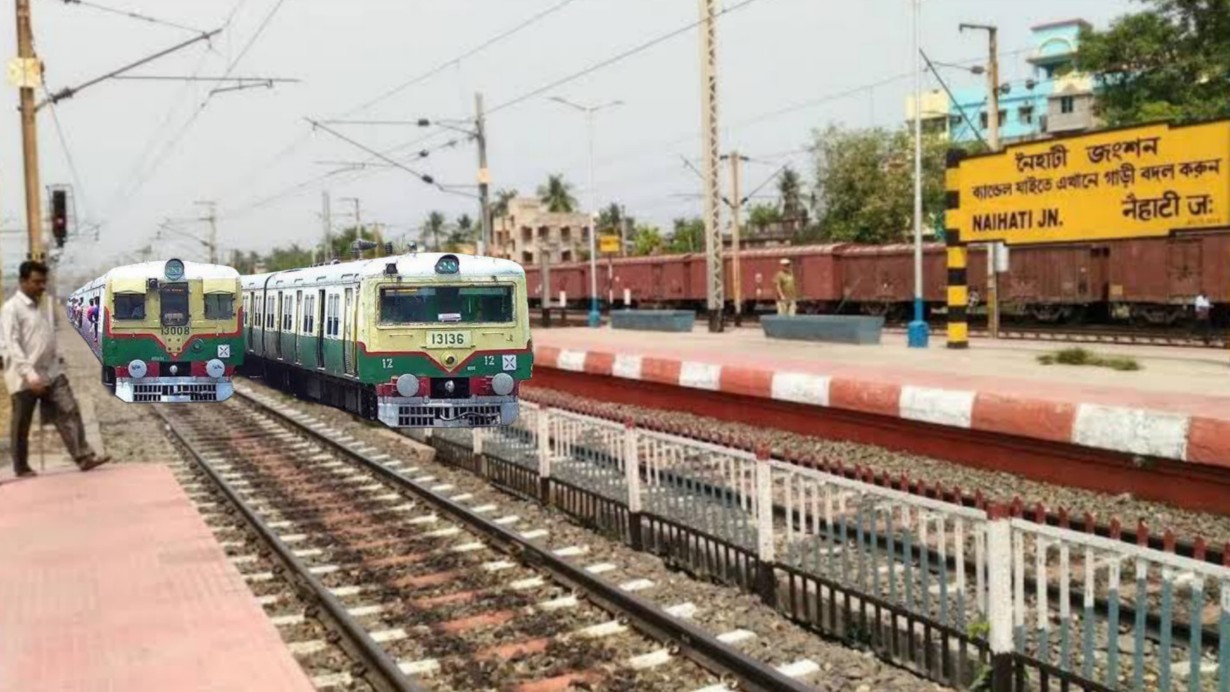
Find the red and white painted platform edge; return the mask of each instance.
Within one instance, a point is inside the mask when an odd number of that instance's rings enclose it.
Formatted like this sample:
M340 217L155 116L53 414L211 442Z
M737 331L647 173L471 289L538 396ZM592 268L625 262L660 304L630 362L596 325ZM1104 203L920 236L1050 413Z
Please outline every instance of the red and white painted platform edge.
M0 692L136 690L216 691L220 690L305 691L314 689L198 513L166 467L158 465L118 465L82 474L74 469L52 471L37 478L0 482L0 665Z
M1177 411L1038 397L996 390L994 380L985 380L981 389L943 388L852 376L846 368L841 374L776 370L762 365L740 366L717 362L699 353L694 359L598 350L577 350L534 344L535 365L562 370L879 415L944 426L1004 434L1126 453L1230 468L1230 419Z

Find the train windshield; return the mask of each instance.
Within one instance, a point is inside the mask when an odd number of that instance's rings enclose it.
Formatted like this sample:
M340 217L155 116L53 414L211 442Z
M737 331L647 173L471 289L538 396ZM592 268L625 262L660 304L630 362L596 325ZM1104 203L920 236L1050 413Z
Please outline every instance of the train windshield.
M381 288L380 296L380 323L387 325L442 323L508 323L514 320L513 286L421 286Z
M160 288L161 306L161 322L163 326L183 326L188 324L189 318L189 285L185 283L163 283Z

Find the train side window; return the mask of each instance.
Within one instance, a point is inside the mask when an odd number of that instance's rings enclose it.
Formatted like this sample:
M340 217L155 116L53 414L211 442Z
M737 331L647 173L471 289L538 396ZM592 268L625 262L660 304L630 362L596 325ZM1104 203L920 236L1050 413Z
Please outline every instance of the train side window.
M205 294L204 301L205 319L212 320L231 319L234 315L234 296L231 294Z
M265 328L271 330L273 329L275 322L275 316L273 302L273 297L267 295L265 298Z
M146 315L145 310L145 294L116 294L114 297L114 314L116 320L144 320Z

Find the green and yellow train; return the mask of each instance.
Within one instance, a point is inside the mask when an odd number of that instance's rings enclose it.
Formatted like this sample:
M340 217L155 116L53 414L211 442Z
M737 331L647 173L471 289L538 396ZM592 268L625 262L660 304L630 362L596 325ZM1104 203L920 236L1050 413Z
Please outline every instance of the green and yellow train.
M66 302L67 318L100 360L102 381L119 399L131 403L185 403L226 401L233 393L232 375L244 358L241 322L239 273L230 267L173 260L117 267L73 292Z
M524 270L514 262L486 257L432 253L417 253L401 256L334 264L242 277L247 358L244 370L296 395L331 405L396 428L483 427L509 424L517 418L519 385L531 376L533 361Z

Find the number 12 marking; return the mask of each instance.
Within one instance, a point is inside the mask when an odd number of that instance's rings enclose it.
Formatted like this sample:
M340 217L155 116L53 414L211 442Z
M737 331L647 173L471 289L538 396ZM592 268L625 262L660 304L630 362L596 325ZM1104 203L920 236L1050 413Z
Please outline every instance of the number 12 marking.
M386 358L382 359L383 369L392 369L394 366L394 362L392 358Z

